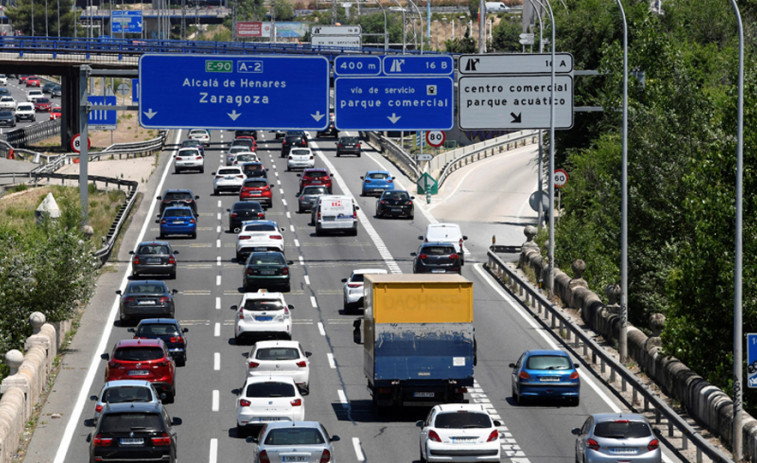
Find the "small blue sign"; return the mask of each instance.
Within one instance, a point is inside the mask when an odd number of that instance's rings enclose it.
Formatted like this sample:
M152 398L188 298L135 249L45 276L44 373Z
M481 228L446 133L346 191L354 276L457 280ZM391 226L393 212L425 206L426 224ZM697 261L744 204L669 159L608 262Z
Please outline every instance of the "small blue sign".
M452 75L454 68L454 62L452 56L448 55L425 55L419 56L394 55L383 57L383 72L387 75Z
M335 58L334 65L334 76L376 76L381 74L382 68L381 58L379 56L367 55L340 55Z
M329 125L329 60L323 56L229 55L179 55L145 54L139 60L139 121L144 128L179 128L242 129L323 130Z
M138 103L139 101L139 79L132 79L132 87L131 85L132 93L132 102L134 103Z
M134 33L142 33L143 29L143 18L141 10L113 10L111 13L111 34Z
M117 110L95 109L89 111L88 116L88 125L109 129L115 129L117 125ZM92 96L88 96L88 101L90 105L103 105L114 106L117 104L116 100L116 96Z
M757 333L747 333L747 388L757 388Z
M400 130L407 131L430 130L450 130L454 125L454 85L451 77L438 76L412 77L338 77L335 81L335 124L338 130Z

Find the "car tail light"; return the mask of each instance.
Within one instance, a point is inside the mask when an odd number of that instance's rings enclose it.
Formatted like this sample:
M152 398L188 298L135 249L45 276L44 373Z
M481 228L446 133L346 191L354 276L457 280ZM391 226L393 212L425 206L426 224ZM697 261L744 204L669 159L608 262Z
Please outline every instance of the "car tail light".
M429 256L423 253L422 252L419 256L418 254L418 259L423 260L427 259L428 257Z
M190 225L191 224L195 223L195 219L193 218L189 220Z
M250 401L246 399L240 399L239 404L243 407L248 407L251 405L251 401Z
M659 448L659 443L658 439L653 439L648 445L647 447L650 452Z
M132 297L131 296L124 298L124 304L134 303L135 301L136 300Z
M463 244L463 240L461 237L459 240L459 245L461 250L462 250Z
M321 212L319 211L317 215L317 220L319 220L320 222L321 218Z
M348 287L353 288L358 288L362 286L361 283L348 283Z
M166 296L164 296L159 299L159 303L168 303L170 302L170 298Z
M233 218L238 216L239 215L235 212L231 212L230 214L230 218L231 217Z
M151 440L153 445L156 446L169 446L171 443L171 439L170 435L166 433L162 433L159 437L152 437Z
M499 437L499 431L497 430L493 430L490 434L487 439L487 442L491 442L497 440Z
M361 147L361 143L357 143L356 147L359 148Z
M264 213L262 212L258 212L258 218L264 218Z
M411 205L414 203L411 201L407 201L406 203L407 205Z
M174 264L176 263L175 257L171 255L170 257L169 255L168 263L173 265Z
M260 364L258 362L250 361L248 363L248 367L251 368L257 368Z
M357 211L355 210L353 210L353 218L356 219L357 219Z
M173 336L169 338L169 342L172 343L184 343L184 340L182 336Z
M196 155L195 160L201 160L202 158L202 156L197 156Z
M298 398L297 398L293 400L289 403L293 406L301 406L302 404L302 399Z
M522 379L530 379L530 377L529 373L525 371L521 371L519 374L519 378Z
M389 178L391 179L387 179L387 183L393 183L393 179Z
M245 175L241 174L239 174L235 177L240 178L246 178Z
M263 450L259 455L259 459L260 463L270 463L270 460L265 450Z
M288 267L284 267L282 270L282 275L288 275L289 273Z
M105 406L97 404L99 405L96 405L95 410L96 413L100 413L103 409L104 407Z
M97 434L94 438L93 441L93 445L96 447L102 447L111 446L113 442L113 438L104 438L101 434Z
M133 265L139 265L140 261L138 256L135 256L133 259Z
M574 380L579 378L579 375L577 371L573 371L569 377L569 379Z
M589 438L586 443L587 448L597 451L600 447L597 441L593 439Z
M246 270L246 274L248 275L252 275L256 273L255 272L252 268L247 268ZM240 313L240 317L241 319L241 315Z
M279 240L283 239L283 236L281 235L270 235L269 238L271 239L275 239Z
M343 146L340 142L339 144L338 142L337 147L342 148Z
M449 258L455 260L459 258L459 255L456 253L454 253L450 255Z
M327 463L331 461L331 455L329 450L325 448L320 459L320 463Z
M243 235L238 237L238 240L248 240L252 237L248 235Z
M221 179L225 176L220 175L216 175L215 178L217 179Z
M430 430L428 434L428 439L429 439L436 442L441 442L441 440L439 436L434 430Z
M162 219L161 222L161 224L165 224L167 223L166 220L167 219Z
M296 363L297 366L301 368L305 368L307 366L307 362L305 361L300 361Z
M380 203L381 204L385 204L388 203L384 200L381 200Z
M309 159L312 160L314 160L314 156L311 155Z

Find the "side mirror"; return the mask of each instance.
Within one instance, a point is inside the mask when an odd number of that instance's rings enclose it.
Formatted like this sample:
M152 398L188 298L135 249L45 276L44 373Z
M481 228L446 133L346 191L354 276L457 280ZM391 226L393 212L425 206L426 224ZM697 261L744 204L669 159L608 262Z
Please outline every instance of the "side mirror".
M101 354L101 359L105 360L109 360L109 358L110 358L108 353L105 353Z
M238 310L238 306L236 305L232 305L230 308L230 309L235 311Z
M253 443L259 443L259 441L257 437L254 437L250 436L249 441Z
M287 306L289 310L294 310L295 308L295 306L291 304L290 304Z
M347 278L343 278L341 281L342 283L346 283L348 280Z
M90 400L95 401L99 400L97 395L92 395L91 397L90 395Z
M312 352L306 351L305 354L306 357L308 357L312 356Z
M340 441L340 437L337 435L333 435L332 437L331 435L330 441L334 442L335 441Z
M186 333L190 330L187 328L182 328L182 332L185 333Z
M412 200L416 198L414 196L410 196L411 201Z
M213 173L212 171L210 175L215 175L216 174L215 170Z
M299 173L295 175L298 177L301 177L301 174Z
M297 197L298 197L302 194L299 192L294 195Z
M156 199L160 200L163 198L160 196L156 196Z
M493 420L493 423L495 427L498 427L503 425L503 423L499 420Z
M231 209L227 208L226 210L227 212L231 212Z
M177 425L181 425L182 423L182 419L177 417L174 417L172 420L172 425L176 426Z
M360 210L360 207L359 206L355 206L356 211L357 210Z
M571 431L572 434L575 435L580 435L581 431L581 429L579 428L573 428Z
M393 180L395 180L397 178L393 176L393 177L390 178Z
M132 250L130 251L129 252L130 255L134 255L136 253Z
M410 255L411 256L415 257L416 255L417 257L417 253L415 252L411 252Z
M580 366L580 364L575 363L574 366L574 368L578 369Z
M117 290L116 289L115 294L120 295L122 295L122 291L121 290Z
M282 233L285 232L285 228L284 227L280 227L280 230Z
M424 424L424 421L422 420L417 420L419 421L415 421L417 422L415 423L417 427L421 427L422 428Z
M515 368L516 367L515 363L509 363L509 367L511 368Z
M364 180L364 176L361 176L360 179L363 180Z
M180 254L179 250L175 250L174 249L173 254L176 255Z
M175 294L174 295L178 293L178 290L174 289L172 289L171 292L171 294Z
M198 196L197 194L194 198L195 200L199 200L200 198L199 194Z
M293 261L287 261L287 265L293 265Z
M423 240L423 236L418 236L419 241L420 240Z
M127 332L135 333L135 329L133 328L129 328L128 327Z
M465 235L462 236L463 240L467 240L469 238Z

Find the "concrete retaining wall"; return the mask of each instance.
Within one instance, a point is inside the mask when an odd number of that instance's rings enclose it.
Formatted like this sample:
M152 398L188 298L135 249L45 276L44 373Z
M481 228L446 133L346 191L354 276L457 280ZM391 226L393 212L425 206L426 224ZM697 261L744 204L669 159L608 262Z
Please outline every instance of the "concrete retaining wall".
M57 329L51 324L46 322L43 314L36 312L29 317L35 333L26 340L24 354L16 350L12 350L7 353L5 359L11 370L9 376L3 379L0 388L2 395L0 399L0 463L11 462L18 448L27 422L32 418L33 412L43 393L53 366L54 361L65 334L63 331L59 339ZM66 332L70 329L71 323L63 324Z
M711 432L718 436L725 445L732 448L733 426L733 401L726 393L711 384L676 358L660 354L659 338L651 338L629 323L627 341L629 356L659 385L666 395L682 403L690 415ZM596 294L584 286L570 284L580 279L580 273L573 279L555 267L554 294L560 298L564 306L580 310L583 320L595 331L611 342L617 342L619 335L621 318L606 306ZM548 261L542 257L538 248L531 246L523 249L519 261L520 268L529 268L545 282L548 278ZM743 456L750 461L757 461L757 420L744 412L743 417Z

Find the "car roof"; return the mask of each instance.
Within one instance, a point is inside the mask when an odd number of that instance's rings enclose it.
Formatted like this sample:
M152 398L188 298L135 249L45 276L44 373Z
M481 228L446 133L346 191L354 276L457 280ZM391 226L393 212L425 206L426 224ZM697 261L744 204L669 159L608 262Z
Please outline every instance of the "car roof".
M474 404L451 403L447 404L439 404L433 407L442 412L463 411L471 411L487 413L488 414L487 410L484 408L483 404Z
M630 413L598 413L591 415L595 422L610 422L620 420L637 421L648 422L647 418L640 414Z
M328 169L324 168L307 168L303 171L303 175L309 172L314 172L318 171L320 172L324 172L328 173Z
M128 339L119 341L116 345L116 348L129 347L164 347L164 343L161 339L153 338L149 339Z
M218 171L223 170L221 169L228 170L235 170L239 172L243 172L242 171L241 167L237 166L219 166Z
M295 428L299 427L316 428L322 429L322 424L317 421L278 421L276 422L270 422L266 423L266 430L267 432L273 429L286 428Z
M293 378L289 376L281 376L271 375L269 376L258 376L248 377L245 383L245 386L256 383L275 382L279 382L288 383L297 386Z
M427 230L432 229L441 229L448 228L453 229L460 230L460 228L458 224L452 223L435 223L431 224L427 224Z
M142 319L137 326L141 325L164 324L170 324L179 325L178 320L171 318L149 318L145 319Z
M152 383L146 380L111 380L113 381L108 381L104 384L103 389L106 389L116 387L144 387L153 388Z
M159 241L156 240L152 241L143 241L139 243L137 247L146 246L167 246L171 247L170 243L166 241Z
M163 407L162 403L159 401L154 402L130 402L106 403L106 404L101 413L101 417L108 414L131 413L160 414Z
M258 290L257 292L247 292L243 293L242 298L242 302L252 299L278 299L282 301L285 305L286 303L283 293L279 292L271 292Z
M164 191L166 192L164 193L188 193L192 194L192 191L189 189L168 189Z
M254 344L253 350L256 350L264 348L285 347L293 347L297 348L301 347L300 342L295 340L266 340L262 341L259 341Z
M243 208L240 206L246 205L257 204L257 207L262 208L259 201L237 201L233 204L232 209L239 208ZM245 207L245 209L250 209L253 207Z
M431 241L433 242L423 242L421 245L421 247L444 246L447 247L452 247L454 250L454 244L453 244L449 242Z
M351 274L386 274L389 272L385 269L379 268L363 268L359 269L354 269Z
M129 286L138 284L165 285L167 288L167 284L162 280L154 280L146 279L144 280L131 280L129 281L127 286Z
M188 210L191 212L192 212L192 208L187 206L170 206L172 207L168 207L163 211L166 212L170 210Z
M366 175L376 173L380 173L387 174L391 175L389 171L385 170L370 170L366 172Z
M556 349L558 350L536 349L531 350L527 350L525 353L529 356L544 355L557 355L561 356L570 357L568 353L562 350Z

